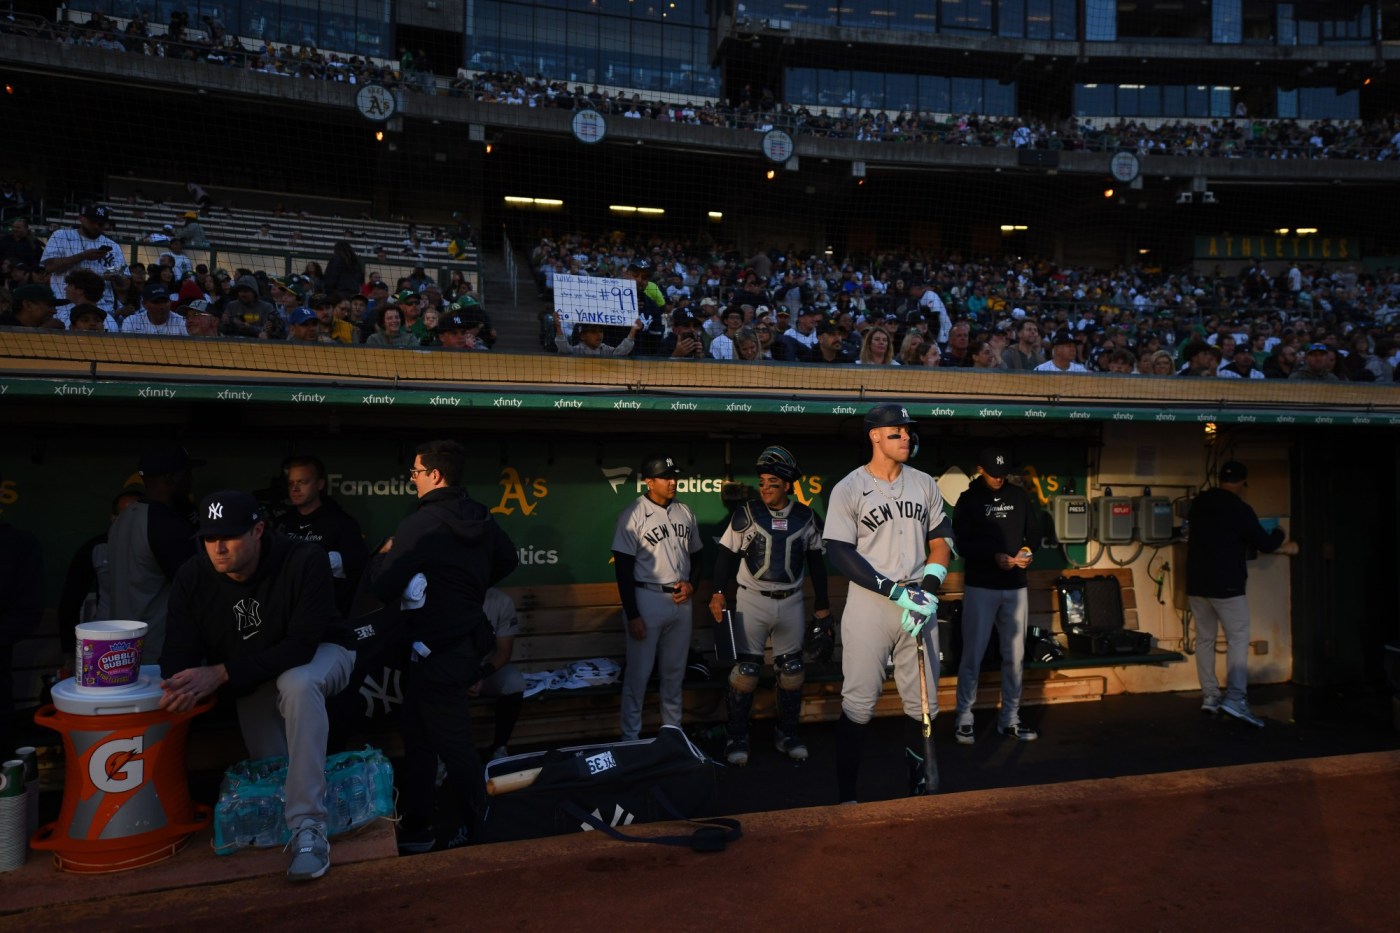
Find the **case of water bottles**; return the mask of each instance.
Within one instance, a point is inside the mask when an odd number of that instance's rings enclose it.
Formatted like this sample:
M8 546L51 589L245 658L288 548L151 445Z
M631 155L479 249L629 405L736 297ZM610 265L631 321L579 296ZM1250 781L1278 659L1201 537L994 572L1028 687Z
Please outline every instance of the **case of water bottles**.
M224 774L214 818L214 848L218 854L228 854L246 847L282 847L290 840L290 831L284 820L287 761L284 757L240 761ZM325 800L329 836L360 828L375 819L393 815L393 775L391 762L378 750L368 746L362 750L343 752L328 757L326 763L327 790Z

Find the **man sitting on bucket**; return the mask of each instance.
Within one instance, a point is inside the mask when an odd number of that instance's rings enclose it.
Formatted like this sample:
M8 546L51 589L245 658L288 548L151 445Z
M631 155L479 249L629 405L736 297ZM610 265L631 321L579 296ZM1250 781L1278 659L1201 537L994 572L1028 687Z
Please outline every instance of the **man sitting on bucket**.
M253 758L286 756L285 818L292 835L288 879L302 882L323 876L329 867L325 765L328 729L325 700L346 686L353 665L352 634L337 612L330 568L323 551L314 544L292 540L270 529L256 500L245 492L229 490L206 495L197 512L202 551L179 568L172 586L162 658L162 708L175 712L188 710L226 684L235 700L243 740Z

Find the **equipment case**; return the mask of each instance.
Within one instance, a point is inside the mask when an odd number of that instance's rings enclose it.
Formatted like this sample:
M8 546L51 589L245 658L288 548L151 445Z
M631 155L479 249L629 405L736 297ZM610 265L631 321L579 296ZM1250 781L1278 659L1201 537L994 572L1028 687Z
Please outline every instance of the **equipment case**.
M1066 634L1069 649L1072 654L1092 656L1128 655L1145 654L1152 649L1152 634L1124 628L1124 613L1119 581L1112 575L1089 577L1058 577L1056 586L1062 629Z

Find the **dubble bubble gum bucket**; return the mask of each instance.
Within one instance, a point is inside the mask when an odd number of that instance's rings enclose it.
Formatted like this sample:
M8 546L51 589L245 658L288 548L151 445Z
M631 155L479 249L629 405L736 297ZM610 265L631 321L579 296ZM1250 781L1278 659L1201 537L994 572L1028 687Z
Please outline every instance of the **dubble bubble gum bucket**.
M135 682L140 670L144 641L148 628L145 622L125 620L108 620L83 623L76 626L75 688L82 693L101 693L112 687L125 687Z

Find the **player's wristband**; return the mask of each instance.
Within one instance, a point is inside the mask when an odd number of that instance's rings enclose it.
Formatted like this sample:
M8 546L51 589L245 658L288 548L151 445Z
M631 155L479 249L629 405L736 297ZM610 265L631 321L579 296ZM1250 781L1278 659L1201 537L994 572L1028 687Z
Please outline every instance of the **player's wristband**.
M948 571L947 567L938 563L929 563L925 565L921 587L924 591L932 593L937 591L946 578Z

